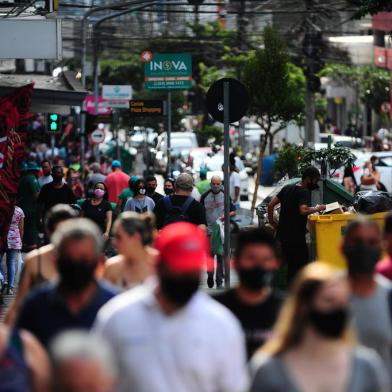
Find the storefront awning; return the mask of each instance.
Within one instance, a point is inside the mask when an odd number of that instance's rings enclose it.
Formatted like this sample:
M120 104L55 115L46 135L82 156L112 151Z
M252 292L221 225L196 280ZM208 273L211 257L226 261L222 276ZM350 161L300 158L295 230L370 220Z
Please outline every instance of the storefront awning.
M64 71L56 77L48 75L28 74L0 74L0 96L7 95L17 88L35 82L32 99L32 105L31 112L49 113L53 112L65 115L70 113L70 106L82 106L84 100L88 92L82 86L79 80L76 79L73 71Z

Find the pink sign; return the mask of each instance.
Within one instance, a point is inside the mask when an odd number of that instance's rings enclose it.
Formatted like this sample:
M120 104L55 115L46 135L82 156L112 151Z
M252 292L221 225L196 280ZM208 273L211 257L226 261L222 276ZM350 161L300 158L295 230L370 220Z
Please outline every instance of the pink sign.
M102 98L102 96L98 96L98 114L101 115L108 115L112 113L112 111L109 107L105 106L107 105L107 101ZM95 99L93 95L90 95L85 98L84 105L85 110L90 114L94 115L95 113Z

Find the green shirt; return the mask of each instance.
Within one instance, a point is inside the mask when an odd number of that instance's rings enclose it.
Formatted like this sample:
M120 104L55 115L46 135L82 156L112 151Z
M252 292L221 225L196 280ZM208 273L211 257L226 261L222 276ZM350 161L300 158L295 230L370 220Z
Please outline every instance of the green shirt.
M196 187L201 195L206 192L206 191L210 189L210 181L206 179L207 180L202 180L197 183L196 186Z
M37 179L34 174L28 173L22 176L19 182L18 191L18 197L20 201L19 205L23 210L25 214L36 211L38 206L37 199L32 196L40 192L40 187Z
M128 188L126 188L120 193L119 198L121 202L122 209L124 208L125 204L130 197L131 199L134 195L133 191Z

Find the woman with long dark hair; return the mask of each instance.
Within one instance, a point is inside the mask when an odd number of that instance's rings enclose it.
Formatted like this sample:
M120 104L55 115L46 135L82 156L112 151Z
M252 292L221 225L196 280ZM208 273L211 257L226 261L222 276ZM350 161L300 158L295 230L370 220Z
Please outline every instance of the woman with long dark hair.
M101 182L97 182L94 187L93 191L93 195L91 199L87 199L82 205L82 215L85 217L90 219L96 223L100 228L103 234L104 241L108 240L112 224L112 207L108 199L108 191L105 183Z
M132 183L132 190L134 194L134 197L128 199L124 207L124 211L133 211L139 213L143 213L150 212L154 211L155 203L152 198L151 198L146 195L146 187L144 179L139 179Z
M349 317L349 287L346 279L342 273L323 263L312 263L305 267L294 283L292 294L283 308L270 341L253 357L251 365L252 381L250 392L312 392L316 391L337 392L390 392L388 376L380 359L375 352L356 345L350 328Z

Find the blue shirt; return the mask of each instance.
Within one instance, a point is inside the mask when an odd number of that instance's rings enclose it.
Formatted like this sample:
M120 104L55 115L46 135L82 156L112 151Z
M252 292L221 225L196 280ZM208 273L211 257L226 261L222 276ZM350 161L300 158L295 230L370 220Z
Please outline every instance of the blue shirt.
M21 309L17 323L17 327L25 329L34 334L43 345L47 347L52 339L59 333L69 329L91 329L97 313L102 306L117 294L116 290L110 286L102 282L98 282L97 290L94 296L88 304L78 313L71 312L58 290L58 283L52 283L39 287L31 292L31 293L26 299Z

